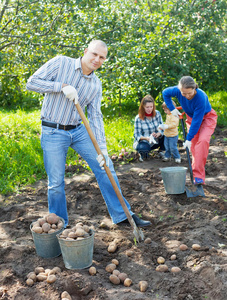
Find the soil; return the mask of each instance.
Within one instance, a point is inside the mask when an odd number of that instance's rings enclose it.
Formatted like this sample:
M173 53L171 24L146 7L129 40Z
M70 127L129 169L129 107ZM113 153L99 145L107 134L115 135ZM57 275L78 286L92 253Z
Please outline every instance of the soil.
M68 291L73 300L101 299L106 300L143 300L147 299L178 300L197 300L201 299L218 300L227 299L227 174L226 162L227 140L227 130L217 128L211 140L211 144L206 167L206 183L203 187L206 197L187 197L187 193L177 194L167 194L163 184L161 173L159 168L172 166L188 166L186 152L180 147L180 152L183 160L181 165L176 165L175 161L163 162L155 152L144 162L139 162L135 155L131 153L131 162L123 164L115 160L115 167L124 196L130 202L133 211L144 219L150 220L152 225L141 230L144 235L145 239L150 238L151 242L135 242L133 231L131 225L116 225L112 223L95 179L91 173L87 172L76 174L70 178L66 178L66 191L70 225L74 225L80 221L94 229L95 233L94 249L92 265L96 267L97 271L96 275L91 276L87 268L80 270L69 270L65 266L61 255L55 258L45 259L37 255L29 225L35 220L48 214L47 199L47 184L45 180L25 188L20 193L0 197L0 299L47 299L52 300L61 299L62 291ZM61 273L57 275L57 280L52 284L45 282L37 282L31 287L26 284L26 275L40 265L49 270L56 266L61 267ZM125 273L132 281L132 285L126 288L123 284L115 285L109 281L109 273L104 269L114 258L119 261L118 270ZM157 260L160 256L165 257L165 264L169 267L167 272L156 272ZM139 281L147 281L148 287L145 292L139 292ZM108 252L108 246L113 240L117 243L117 250L113 253ZM192 187L188 171L185 186ZM180 244L186 244L189 248L183 252L179 248ZM172 273L171 268L176 266L182 270L178 273ZM197 251L192 249L192 244L198 244L202 247ZM171 254L176 254L176 260L170 260ZM68 166L68 172L75 171ZM127 252L132 249L131 257Z

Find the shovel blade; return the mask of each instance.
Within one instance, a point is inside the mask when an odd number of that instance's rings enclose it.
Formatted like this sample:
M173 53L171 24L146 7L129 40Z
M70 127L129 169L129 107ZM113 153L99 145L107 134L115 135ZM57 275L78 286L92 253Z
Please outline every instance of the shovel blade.
M205 197L204 191L202 185L196 185L191 189L190 189L186 187L185 186L186 193L188 198L196 197L198 196Z

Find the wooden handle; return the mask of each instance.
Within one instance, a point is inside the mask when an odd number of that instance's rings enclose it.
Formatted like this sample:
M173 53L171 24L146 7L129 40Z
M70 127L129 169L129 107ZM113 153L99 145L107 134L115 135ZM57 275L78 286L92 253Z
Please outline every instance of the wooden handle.
M117 196L128 219L130 223L133 227L134 224L134 221L126 205L121 193L108 166L104 162L104 168L110 181ZM86 128L89 135L96 150L98 155L101 154L102 154L102 152L91 129L86 117L79 103L75 104L75 105L82 120Z

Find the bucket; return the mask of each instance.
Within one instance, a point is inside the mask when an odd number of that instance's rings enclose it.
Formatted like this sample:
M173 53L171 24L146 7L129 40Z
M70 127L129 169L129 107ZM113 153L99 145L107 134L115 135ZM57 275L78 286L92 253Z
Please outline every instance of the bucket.
M83 269L91 266L92 264L93 255L94 241L94 232L92 229L92 233L89 237L79 240L67 240L59 238L59 235L57 235L61 250L64 263L66 268L69 269Z
M30 226L30 230L31 230L35 246L37 255L44 258L53 258L59 256L61 253L61 251L57 236L57 234L60 234L64 229L64 223L65 225L64 219L61 218L61 219L63 223L63 227L57 231L52 233L45 233L39 234L41 233L36 233L32 230L33 222Z
M187 168L185 167L167 167L165 168L160 168L161 173L165 189L166 193L169 194L181 194L185 192L186 174Z

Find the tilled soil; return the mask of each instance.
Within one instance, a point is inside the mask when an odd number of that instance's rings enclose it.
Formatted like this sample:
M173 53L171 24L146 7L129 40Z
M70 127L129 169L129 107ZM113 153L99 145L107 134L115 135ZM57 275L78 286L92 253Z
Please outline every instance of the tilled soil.
M210 152L206 167L206 183L204 187L205 197L198 197L188 198L186 193L174 195L165 193L160 167L178 166L173 161L167 162L162 162L156 153L151 155L149 159L141 163L136 159L125 165L115 162L115 166L123 193L137 215L151 221L152 226L142 229L145 238L151 238L151 243L135 242L132 227L128 225L113 225L109 217L105 204L93 175L89 172L78 174L66 179L66 193L70 220L69 224L73 225L80 221L94 229L95 233L95 239L92 265L96 267L98 273L94 276L89 275L88 268L81 270L70 270L65 268L62 256L56 258L46 259L39 257L36 252L30 228L32 221L48 214L46 181L42 181L31 187L27 187L17 194L1 197L0 206L0 295L1 299L61 299L62 291L68 291L73 300L109 299L114 300L143 300L147 299L178 300L195 300L199 299L220 300L227 299L227 192L226 151L227 151L226 130L217 128L211 141ZM36 282L32 287L26 286L26 275L39 266L50 269L58 265L63 271L57 275L57 280L52 285L45 282ZM132 285L126 288L123 284L113 285L109 280L109 274L105 269L114 257L119 261L118 270L127 274L132 281ZM160 255L166 259L165 263L168 267L168 272L158 272L154 269L158 266L157 259ZM115 253L108 253L108 246L113 240L119 245ZM148 281L148 287L146 292L140 292L138 285L141 280ZM180 149L183 160L181 166L188 166L185 151ZM173 265L178 267L182 270L178 273L170 272ZM189 248L184 251L179 250L180 244L186 244ZM186 186L191 187L190 176L187 172ZM198 244L202 247L197 251L192 249L192 244ZM176 254L176 260L170 260L171 254ZM129 249L133 251L130 257L127 251Z

